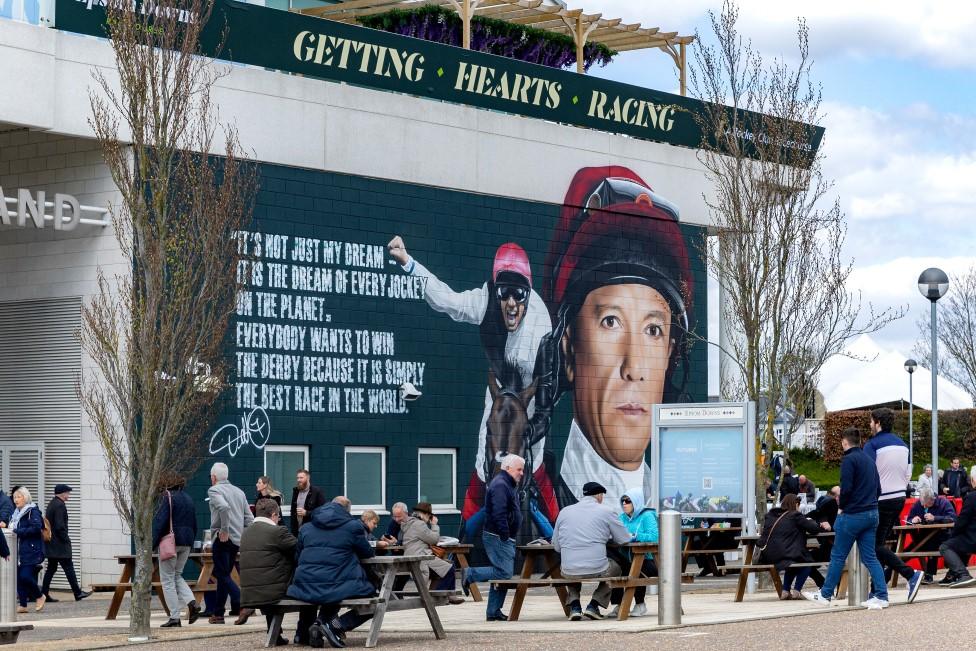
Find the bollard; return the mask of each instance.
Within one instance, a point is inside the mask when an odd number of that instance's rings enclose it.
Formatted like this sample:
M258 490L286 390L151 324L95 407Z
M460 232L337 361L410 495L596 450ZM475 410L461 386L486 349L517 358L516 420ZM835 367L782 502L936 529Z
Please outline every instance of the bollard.
M848 571L848 605L858 606L867 599L869 588L869 581L867 569L861 562L859 546L855 544L851 549L848 559L847 567Z
M658 625L680 625L682 612L681 603L681 514L671 509L660 513L660 531L658 553L658 621Z
M17 536L10 529L4 528L2 532L10 549L10 557L6 560L0 560L0 623L12 623L16 622L17 582Z

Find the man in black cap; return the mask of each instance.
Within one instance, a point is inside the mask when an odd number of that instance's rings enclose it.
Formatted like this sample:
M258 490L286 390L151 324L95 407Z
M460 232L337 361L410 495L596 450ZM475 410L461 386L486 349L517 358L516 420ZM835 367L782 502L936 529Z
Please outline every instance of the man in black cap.
M607 542L622 544L631 541L630 533L610 507L602 505L606 490L600 483L591 481L585 483L582 488L583 496L579 502L561 510L555 524L552 540L556 552L561 553L561 573L566 579L583 578L616 577L622 574L619 563L607 557ZM581 584L567 585L566 605L570 608L570 620L579 621L584 615L590 619L604 619L599 607L607 608L612 593L609 583L601 582L597 587L584 613L580 601Z
M57 484L54 489L55 495L47 506L46 517L50 524L52 536L51 540L45 544L48 561L42 584L42 592L47 598L47 602L58 602L49 595L50 585L59 563L68 581L77 602L91 595L91 592L83 591L78 582L72 559L72 546L68 531L68 514L65 504L69 499L72 488L65 484Z

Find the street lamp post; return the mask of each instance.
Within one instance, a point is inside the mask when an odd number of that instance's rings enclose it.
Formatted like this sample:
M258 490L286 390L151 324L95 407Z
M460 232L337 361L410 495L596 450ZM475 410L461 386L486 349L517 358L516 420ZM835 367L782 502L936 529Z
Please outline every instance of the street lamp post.
M913 440L913 374L917 366L917 362L913 359L908 359L904 365L905 370L908 372L910 380L909 407L909 425L910 429L909 434L909 439L910 457L909 461L914 473Z
M937 389L938 367L938 350L936 302L947 293L949 285L949 278L945 272L937 268L929 268L922 272L918 280L918 288L921 294L931 302L931 321L930 325L931 335L930 369L932 376L932 392L931 423L933 479L937 476L938 468L938 434Z

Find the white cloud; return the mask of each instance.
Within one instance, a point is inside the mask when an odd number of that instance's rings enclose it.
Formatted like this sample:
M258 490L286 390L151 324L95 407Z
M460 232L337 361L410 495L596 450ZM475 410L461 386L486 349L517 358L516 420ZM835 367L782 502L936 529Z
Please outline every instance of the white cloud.
M796 2L783 2L779 0L740 0L740 29L763 52L774 55L792 52L795 44L795 27L798 16L804 16L810 25L814 57L820 61L839 56L902 58L920 58L931 64L950 67L976 67L976 48L968 46L976 27L976 4L958 0L934 2L867 0L828 0ZM603 12L604 17L620 17L626 22L640 21L648 26L658 26L667 31L677 30L684 34L693 33L696 28L707 32L706 11L720 11L720 4L714 0L691 0L670 3L634 2L630 0L581 0L571 5L583 7L587 12Z

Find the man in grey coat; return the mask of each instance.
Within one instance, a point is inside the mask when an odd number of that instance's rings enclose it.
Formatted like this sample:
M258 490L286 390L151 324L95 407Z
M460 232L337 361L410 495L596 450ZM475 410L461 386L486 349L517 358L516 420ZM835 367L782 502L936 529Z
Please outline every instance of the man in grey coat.
M218 462L212 466L210 477L212 485L208 490L208 496L211 515L211 529L213 537L213 577L217 580L216 597L216 604L209 620L210 624L224 624L225 601L230 595L232 612L238 612L240 608L240 590L231 577L236 561L243 532L253 521L247 497L243 491L228 481L229 470L226 464Z
M583 498L578 502L561 510L555 524L552 540L556 552L561 553L561 573L566 579L613 577L621 576L622 572L618 563L607 557L606 546L609 542L621 544L631 541L631 535L613 511L602 503L607 489L597 482L586 482L582 488ZM570 609L569 620L578 621L585 615L589 619L604 619L599 607L607 608L611 595L611 585L600 581L584 613L581 608L580 599L581 584L567 584L566 604Z

